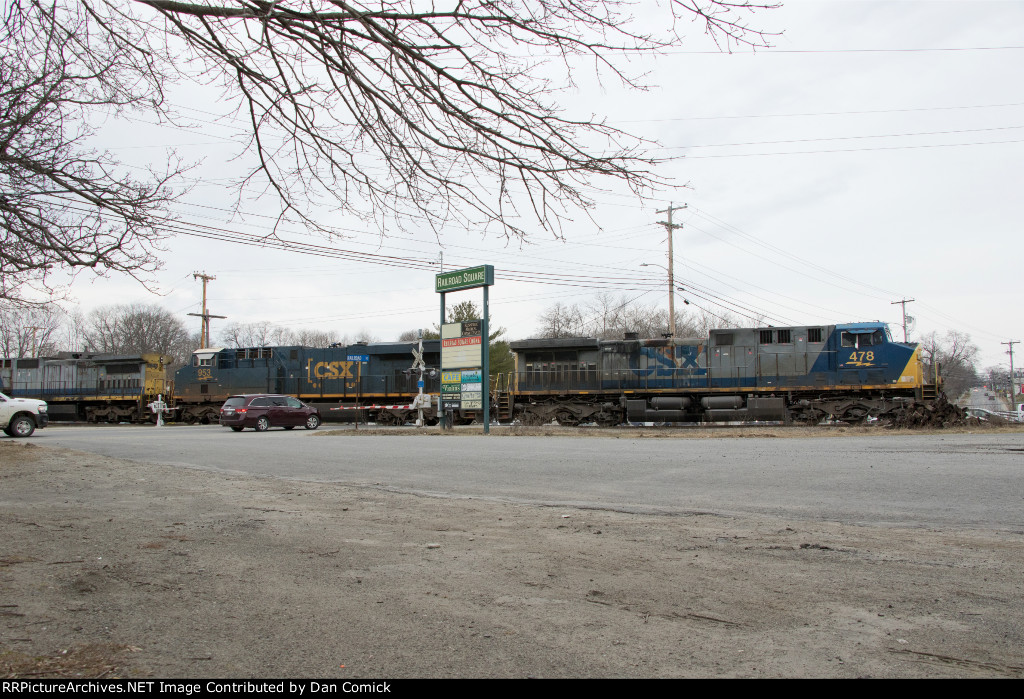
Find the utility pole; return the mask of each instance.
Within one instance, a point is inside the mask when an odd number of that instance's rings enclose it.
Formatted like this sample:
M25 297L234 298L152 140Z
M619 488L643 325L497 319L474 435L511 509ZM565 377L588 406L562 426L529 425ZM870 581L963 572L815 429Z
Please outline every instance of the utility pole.
M674 309L674 295L675 291L674 278L673 230L677 228L682 228L683 224L673 224L673 212L676 210L682 210L687 208L686 204L680 207L674 207L671 201L669 207L665 210L660 210L655 213L667 213L667 221L660 221L659 224L665 226L668 234L668 268L669 312L669 325L670 343L674 344L676 339L676 327Z
M1011 341L1013 340L1001 343L1007 345L1009 349L1008 349L1007 353L1010 357L1010 404L1011 410L1016 410L1016 398L1014 370L1013 355L1013 345L1021 343L1018 341Z
M902 323L904 334L904 343L908 343L907 326L907 322L906 305L907 303L915 301L914 299L903 299L899 301L893 302L892 301L891 305L895 305L900 304L902 307L902 317L903 321Z
M208 275L204 272L195 272L193 275L194 279L201 279L203 284L202 303L202 314L190 313L186 315L202 317L201 334L201 341L204 347L210 347L210 326L209 319L214 318L224 319L227 316L211 315L207 309L207 283L217 277Z

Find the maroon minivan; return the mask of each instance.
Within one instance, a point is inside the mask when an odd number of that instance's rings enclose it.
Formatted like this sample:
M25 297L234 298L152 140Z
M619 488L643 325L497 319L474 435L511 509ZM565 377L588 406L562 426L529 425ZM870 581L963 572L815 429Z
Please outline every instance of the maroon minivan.
M237 433L247 427L251 427L260 432L268 430L271 426L280 426L289 431L300 424L308 430L317 429L321 422L319 411L314 407L308 405L291 396L268 394L248 394L228 397L220 411L220 425L228 426Z

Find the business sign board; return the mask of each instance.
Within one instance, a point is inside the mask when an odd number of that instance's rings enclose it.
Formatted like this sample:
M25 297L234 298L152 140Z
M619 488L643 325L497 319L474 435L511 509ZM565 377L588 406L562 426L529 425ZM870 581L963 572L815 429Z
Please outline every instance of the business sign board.
M482 366L483 337L481 331L481 324L479 320L468 321L444 324L441 329L441 370L456 369Z
M494 284L494 269L492 265L481 265L481 266L437 274L435 278L435 292L440 293L475 288L485 286L490 286Z
M483 410L483 385L482 356L483 346L480 320L471 320L443 325L441 331L441 368L441 393L442 409Z

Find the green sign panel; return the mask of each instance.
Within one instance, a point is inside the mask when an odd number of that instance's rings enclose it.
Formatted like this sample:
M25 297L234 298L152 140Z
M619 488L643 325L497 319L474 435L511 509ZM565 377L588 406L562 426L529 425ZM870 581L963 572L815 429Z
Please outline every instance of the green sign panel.
M481 266L437 274L435 282L435 292L440 293L486 286L494 285L494 269L492 265L481 265Z

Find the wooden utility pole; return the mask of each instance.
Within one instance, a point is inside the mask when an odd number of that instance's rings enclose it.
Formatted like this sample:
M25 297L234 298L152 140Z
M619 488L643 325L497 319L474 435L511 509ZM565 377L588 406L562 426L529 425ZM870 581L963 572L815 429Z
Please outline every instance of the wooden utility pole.
M914 299L902 299L902 300L890 303L893 305L901 304L902 308L902 323L904 335L904 343L908 343L907 323L906 304L915 301Z
M676 328L674 308L674 293L675 295L674 275L673 231L677 228L682 228L683 224L673 224L673 212L676 210L682 210L687 208L686 204L680 207L674 207L671 201L669 207L665 210L660 210L655 213L667 213L667 221L662 221L658 224L665 226L668 234L668 264L667 268L668 274L669 306L669 326L670 342L674 345L676 338Z
M1021 343L1018 341L1011 341L1013 340L1001 343L1007 345L1008 349L1007 353L1010 358L1010 404L1011 410L1016 410L1016 398L1014 370L1013 355L1013 345Z
M194 279L201 279L203 284L202 301L202 314L189 313L188 316L196 316L202 318L201 333L201 341L204 347L210 347L210 328L209 319L214 318L223 319L227 316L211 315L207 309L207 283L217 277L208 275L204 272L195 272L193 275Z

